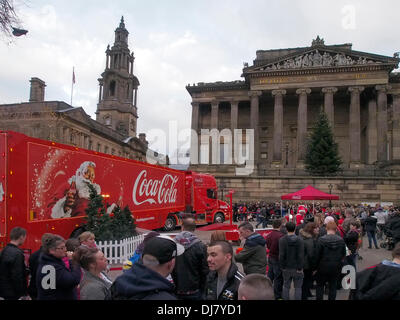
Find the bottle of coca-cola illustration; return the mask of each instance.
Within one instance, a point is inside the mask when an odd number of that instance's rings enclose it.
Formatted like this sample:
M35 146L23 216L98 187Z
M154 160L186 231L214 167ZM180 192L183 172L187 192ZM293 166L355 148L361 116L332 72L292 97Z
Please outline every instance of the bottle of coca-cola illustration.
M75 204L75 198L77 193L75 180L74 182L73 180L69 189L66 194L66 200L64 206L64 212L67 212L68 210L72 210Z

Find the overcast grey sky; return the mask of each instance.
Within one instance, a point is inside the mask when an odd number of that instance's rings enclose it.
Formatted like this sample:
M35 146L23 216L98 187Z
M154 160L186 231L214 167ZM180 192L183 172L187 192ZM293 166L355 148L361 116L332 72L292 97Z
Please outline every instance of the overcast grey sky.
M257 50L262 50L308 46L317 35L325 39L325 44L353 43L353 49L390 56L396 51L400 51L399 20L400 0L320 1L213 0L171 0L165 1L145 0L87 0L83 1L73 0L25 0L26 4L17 6L18 12L23 22L22 27L29 30L28 35L17 38L10 44L0 38L0 104L25 102L29 99L29 81L31 77L38 77L46 82L46 99L70 102L72 69L74 65L76 77L73 106L82 106L93 119L98 100L98 80L105 67L105 51L108 44L113 45L114 31L119 24L122 14L129 33L129 46L136 56L134 72L140 81L138 101L138 132L148 133L158 128L168 133L169 121L176 121L178 129L190 128L191 110L191 98L184 86L190 83L240 80L244 61L252 64ZM171 150L166 150L164 143L155 143L153 148L161 152L171 154Z

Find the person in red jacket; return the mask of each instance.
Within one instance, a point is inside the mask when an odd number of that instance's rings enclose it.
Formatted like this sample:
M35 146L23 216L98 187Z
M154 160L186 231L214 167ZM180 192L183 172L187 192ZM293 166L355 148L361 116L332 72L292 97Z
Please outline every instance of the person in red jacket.
M306 208L304 206L300 205L298 208L298 210L296 216L296 226L301 225L304 221L304 217L306 213Z
M272 232L267 235L266 240L266 245L269 251L268 262L268 276L273 283L275 299L280 301L282 298L283 282L282 271L280 267L279 260L279 239L285 235L280 231L281 223L282 223L280 219L275 219L272 224L273 228Z

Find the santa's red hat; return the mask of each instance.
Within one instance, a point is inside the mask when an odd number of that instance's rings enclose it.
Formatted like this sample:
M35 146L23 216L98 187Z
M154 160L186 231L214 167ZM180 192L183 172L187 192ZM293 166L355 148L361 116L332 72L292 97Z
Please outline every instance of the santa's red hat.
M300 214L301 214L305 215L307 211L304 205L300 205L298 208L297 213Z

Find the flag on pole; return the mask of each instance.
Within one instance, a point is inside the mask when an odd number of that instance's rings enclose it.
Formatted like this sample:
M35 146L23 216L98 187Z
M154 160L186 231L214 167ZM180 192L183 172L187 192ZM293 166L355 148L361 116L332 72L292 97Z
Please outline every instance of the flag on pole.
M75 79L74 66L73 68L72 80L71 91L71 105L72 107L73 93L73 88L75 83Z

